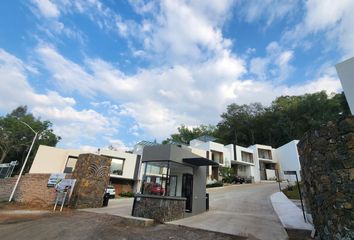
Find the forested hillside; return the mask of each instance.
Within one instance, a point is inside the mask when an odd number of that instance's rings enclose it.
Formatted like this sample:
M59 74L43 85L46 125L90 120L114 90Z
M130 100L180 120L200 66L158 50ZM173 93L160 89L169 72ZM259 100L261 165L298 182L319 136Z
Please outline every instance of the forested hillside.
M274 100L270 106L266 107L259 103L254 103L243 105L239 105L235 103L228 105L226 111L221 114L221 119L216 126L210 126L202 125L196 128L190 129L183 125L177 129L178 133L173 134L163 143L174 142L188 144L190 140L203 135L210 135L216 137L218 142L226 144L231 143L243 146L247 146L258 143L278 147L294 139L300 139L306 131L317 128L321 125L329 121L336 121L339 117L349 115L350 113L349 108L343 93L328 95L324 91L316 93L302 95L300 96L281 96Z

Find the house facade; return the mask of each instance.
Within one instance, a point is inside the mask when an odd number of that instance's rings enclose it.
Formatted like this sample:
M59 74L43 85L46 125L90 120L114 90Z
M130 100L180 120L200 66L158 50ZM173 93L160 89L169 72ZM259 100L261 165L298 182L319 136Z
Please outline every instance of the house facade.
M220 167L231 167L231 162L232 156L231 152L232 146L225 146L219 143L213 142L214 138L208 137L203 136L203 137L190 141L190 147L192 151L196 152L196 154L200 154L201 152L197 153L197 149L202 150L206 158L219 164L216 166L209 166L207 169L207 179L210 180L214 179L217 180L221 180L220 173Z
M336 65L336 69L345 95L347 101L352 114L354 114L354 83L353 79L354 73L354 57L352 57Z
M247 147L230 144L226 145L214 142L214 138L206 136L190 141L190 147L188 148L195 149L196 154L203 156L219 164L219 166L209 166L207 169L207 180L222 180L220 173L220 168L223 167L233 168L234 174L249 180L251 182L257 182L269 180L275 180L279 178L285 180L294 181L294 176L284 175L284 171L297 171L300 176L300 164L297 149L298 140L294 140L276 149L266 145L257 144ZM196 149L203 150L199 154Z
M31 167L29 173L44 173L48 174L55 173L65 173L69 174L73 172L79 155L86 153L93 153L111 158L112 160L110 170L110 184L114 186L117 195L123 192L135 192L137 188L139 180L139 176L138 171L141 164L139 155L118 151L103 149L96 152L91 151L63 149L59 148L40 145L37 152Z

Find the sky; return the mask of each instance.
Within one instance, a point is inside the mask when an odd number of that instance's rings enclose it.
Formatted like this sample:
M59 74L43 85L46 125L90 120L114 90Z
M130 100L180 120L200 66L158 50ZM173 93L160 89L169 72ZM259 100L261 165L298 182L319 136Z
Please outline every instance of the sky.
M204 0L185 1L181 0L152 1L134 0L129 1L101 0L9 0L0 2L0 115L4 115L20 105L26 105L35 116L52 122L55 133L63 138L57 146L65 148L95 149L111 145L119 149L129 149L139 140L161 141L176 131L182 123L191 128L203 124L216 124L230 103L246 104L256 101L268 106L278 95L297 95L325 90L330 93L343 91L335 70L334 65L354 55L354 0L313 0L309 1L265 0L260 1Z

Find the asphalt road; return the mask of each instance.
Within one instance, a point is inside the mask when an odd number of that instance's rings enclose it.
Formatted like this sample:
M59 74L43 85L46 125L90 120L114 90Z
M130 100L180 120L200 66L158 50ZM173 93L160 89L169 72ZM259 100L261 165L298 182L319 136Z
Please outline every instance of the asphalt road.
M263 184L237 185L214 189L208 189L210 196L210 210L205 213L171 222L173 224L214 231L243 236L253 239L275 240L288 239L288 235L282 226L276 214L273 209L269 196L279 190L277 183L261 183Z

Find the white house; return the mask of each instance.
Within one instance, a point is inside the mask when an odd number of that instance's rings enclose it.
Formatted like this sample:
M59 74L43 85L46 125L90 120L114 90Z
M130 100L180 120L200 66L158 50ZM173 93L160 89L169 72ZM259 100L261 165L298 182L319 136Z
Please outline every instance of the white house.
M255 165L256 171L255 169L254 176L255 182L258 182L264 180L274 180L277 178L278 162L275 151L271 146L256 144L249 147L247 148L253 150L253 153Z
M351 58L336 65L336 69L342 85L346 99L350 108L352 114L354 114L354 57Z
M206 155L206 158L214 161L218 163L220 165L218 166L209 166L207 169L207 176L208 180L214 179L219 180L221 180L219 173L219 168L222 167L231 167L231 163L232 155L230 152L230 145L229 147L225 146L224 145L219 143L213 142L215 139L209 136L203 136L201 137L190 141L190 147L193 149L199 149L205 151ZM194 150L195 152L196 154L196 150Z
M242 177L247 178L253 178L253 182L254 181L256 180L254 178L256 170L256 166L254 157L254 153L252 149L247 148L235 145L236 153L236 157L231 160L231 164L234 169L235 174ZM232 149L229 150L234 153L233 145L232 144Z
M297 145L299 141L300 140L294 140L276 149L276 154L279 161L280 171L280 175L281 179L287 180L291 182L295 182L297 178L293 175L284 175L284 171L296 171L298 176L299 182L301 179L301 169L298 152Z
M214 142L214 138L207 136L203 136L199 138L192 140L189 147L190 149L194 149L194 152L199 155L207 158L220 164L219 167L209 167L207 174L209 180L215 179L217 180L221 180L220 173L220 167L230 167L234 169L235 175L250 179L254 182L258 182L266 180L274 180L278 178L291 181L294 181L294 176L284 175L284 171L297 171L299 177L300 175L300 164L297 149L298 140L292 141L276 149L266 145L257 144L247 147L248 148L231 144L225 145ZM202 152L197 152L198 148Z
M54 173L73 173L79 155L85 153L93 153L108 157L112 159L112 162L110 172L110 182L115 188L117 194L124 192L132 192L136 190L138 180L138 171L140 164L140 156L135 154L118 151L103 149L98 152L80 150L64 149L40 145L37 152L30 170L29 173L45 173L49 174Z

